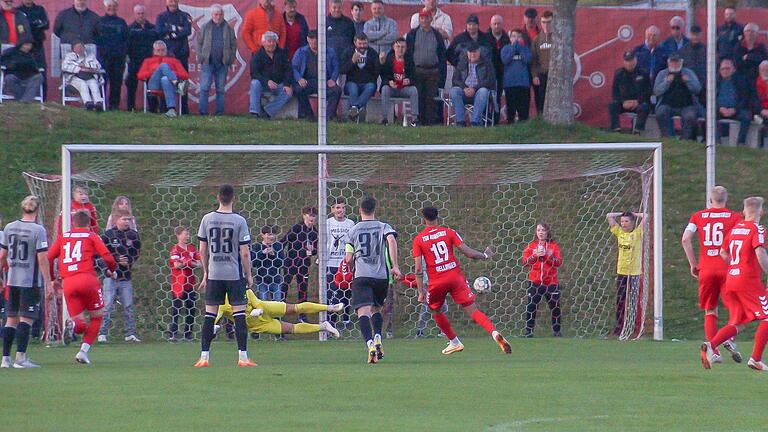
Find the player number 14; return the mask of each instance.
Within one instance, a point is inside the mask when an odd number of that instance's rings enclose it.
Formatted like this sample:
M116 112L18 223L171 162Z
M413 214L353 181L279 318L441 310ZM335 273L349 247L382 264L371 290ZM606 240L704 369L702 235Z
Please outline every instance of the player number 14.
M717 222L719 223L708 224L704 225L703 229L705 234L704 243L703 241L704 246L721 246L723 242L724 237L723 230L724 226L723 223Z
M433 253L435 257L435 264L441 264L449 259L449 253L447 245L443 240L432 245L430 249Z
M82 258L82 241L78 241L73 244L68 242L63 245L64 253L64 258L62 259L62 263L67 264L74 262L80 262Z

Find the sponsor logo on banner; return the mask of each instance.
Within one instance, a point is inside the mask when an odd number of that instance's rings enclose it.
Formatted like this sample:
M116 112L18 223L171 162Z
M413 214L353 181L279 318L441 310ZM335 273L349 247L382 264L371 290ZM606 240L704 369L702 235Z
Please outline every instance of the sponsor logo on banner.
M189 98L195 102L199 102L200 95L199 90L201 65L198 59L195 51L196 45L196 37L201 27L206 23L211 20L211 11L210 7L202 7L179 4L179 9L190 14L192 18L192 33L189 38L190 53L189 66L190 81L193 85L189 89ZM235 85L240 78L245 72L247 68L247 63L240 52L239 45L234 62L228 69L227 76L225 82L225 92ZM241 24L244 20L233 4L222 5L225 21L233 28L236 37L239 37ZM208 97L211 102L215 100L215 93L211 93Z

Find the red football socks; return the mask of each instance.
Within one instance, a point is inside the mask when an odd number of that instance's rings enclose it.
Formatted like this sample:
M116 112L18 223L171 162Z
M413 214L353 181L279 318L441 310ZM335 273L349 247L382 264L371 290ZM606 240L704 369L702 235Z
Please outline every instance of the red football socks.
M757 331L755 335L753 352L751 356L753 360L757 361L761 361L762 355L766 345L768 341L768 321L761 321L758 327Z
M83 337L83 342L92 346L98 335L99 330L101 326L103 318L100 316L96 317L91 317L90 321Z
M475 322L481 326L490 334L491 334L496 330L494 325L490 321L488 317L484 313L479 310L475 310L472 316L472 318Z
M724 342L736 336L738 330L735 325L728 324L719 330L714 338L709 341L713 349L717 347Z
M704 326L705 340L711 341L716 336L717 332L717 316L712 314L705 314L704 319ZM719 354L718 348L713 346L714 351Z
M75 319L77 320L73 320L74 322L74 333L77 334L81 334L85 332L87 328L87 324L84 321Z
M456 335L447 317L444 313L438 313L432 315L437 325L440 329L446 336L449 339L455 339Z

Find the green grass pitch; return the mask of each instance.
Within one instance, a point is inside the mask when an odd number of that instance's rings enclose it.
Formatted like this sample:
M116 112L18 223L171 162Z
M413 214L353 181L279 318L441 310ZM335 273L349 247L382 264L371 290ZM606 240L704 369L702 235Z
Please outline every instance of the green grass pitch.
M31 347L30 356L44 367L38 370L0 370L0 431L227 431L242 430L291 431L763 431L765 412L763 399L768 377L728 360L707 372L700 367L696 342L627 342L569 339L513 339L513 355L503 355L489 337L465 339L466 351L445 358L440 352L445 342L441 339L385 341L385 359L377 365L367 365L361 342L331 341L250 342L249 349L259 367L242 369L235 368L236 348L233 342L214 342L211 368L200 370L191 367L199 352L199 343L113 344L95 346L91 352L92 366L74 364L75 347L55 348ZM747 358L752 343L743 342L741 349Z

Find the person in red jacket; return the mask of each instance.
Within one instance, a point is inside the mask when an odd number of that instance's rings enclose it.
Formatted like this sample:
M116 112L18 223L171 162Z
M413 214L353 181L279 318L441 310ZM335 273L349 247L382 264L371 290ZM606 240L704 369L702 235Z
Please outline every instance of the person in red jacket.
M537 308L542 297L546 300L551 312L553 334L556 338L561 336L561 328L560 289L557 275L558 269L563 263L559 245L553 239L550 225L544 222L539 222L536 227L535 239L526 247L523 253L522 264L529 269L528 286L527 292L528 300L526 315L526 324L525 337L533 337Z
M99 234L99 229L97 219L97 213L94 206L90 201L89 194L89 190L86 186L78 185L72 189L72 199L70 211L70 228L74 227L72 217L79 211L84 210L88 212L90 216L89 228L92 233ZM56 224L56 229L54 238L58 238L62 231L62 215L59 213Z
M190 244L190 236L189 229L185 227L176 227L175 232L177 243L171 247L169 264L171 268L172 280L171 286L172 294L172 319L169 330L169 342L175 342L178 329L178 320L183 306L187 311L185 321L184 340L189 341L193 340L192 328L197 312L195 305L199 295L194 289L196 282L196 278L194 274L194 269L202 267L201 257L194 245Z
M157 91L163 93L167 110L166 116L171 117L176 117L176 93L184 94L189 76L179 60L173 57L169 57L167 53L167 45L162 41L154 41L153 48L153 56L145 59L142 64L140 69L137 74L137 79L141 81L147 81L147 87L149 91Z

